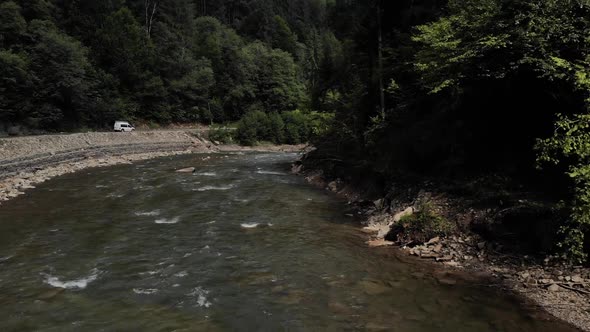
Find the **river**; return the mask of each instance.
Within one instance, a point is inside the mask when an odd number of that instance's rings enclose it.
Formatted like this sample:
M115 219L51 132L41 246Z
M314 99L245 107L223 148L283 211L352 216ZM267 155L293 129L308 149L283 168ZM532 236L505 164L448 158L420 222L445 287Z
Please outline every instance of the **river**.
M537 319L538 313L528 310L514 297L480 282L460 281L454 285L441 284L428 266L410 263L396 256L393 249L369 249L358 227L358 220L351 218L345 202L326 191L308 185L299 177L289 174L289 163L298 157L294 154L237 153L206 156L200 155L156 159L136 164L87 170L53 179L0 208L0 330L5 331L317 331L575 331L560 322ZM175 168L197 167L195 174L175 173Z

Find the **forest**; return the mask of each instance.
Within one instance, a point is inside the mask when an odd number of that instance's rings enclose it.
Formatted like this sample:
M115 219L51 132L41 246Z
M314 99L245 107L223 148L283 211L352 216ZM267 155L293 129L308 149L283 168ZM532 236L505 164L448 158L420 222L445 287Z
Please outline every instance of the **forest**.
M331 166L334 173L355 169L387 179L404 174L455 178L497 173L549 193L564 216L559 225L559 248L574 262L586 261L590 246L590 44L590 2L584 0L224 0L17 0L0 2L0 132L16 126L34 132L108 128L114 120L127 119L156 126L171 123L237 124L236 139L247 145L262 141L297 143L310 141L317 147L316 158L338 163Z

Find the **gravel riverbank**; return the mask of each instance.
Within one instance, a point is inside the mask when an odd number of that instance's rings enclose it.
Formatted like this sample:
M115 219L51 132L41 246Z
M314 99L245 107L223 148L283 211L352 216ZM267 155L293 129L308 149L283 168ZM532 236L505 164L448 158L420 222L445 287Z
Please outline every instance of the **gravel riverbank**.
M53 177L92 167L102 167L159 157L191 153L205 153L218 151L216 147L198 134L195 130L168 130L166 131L152 131L125 133L107 132L36 136L9 138L0 138L0 203L23 194L25 190L34 188L35 184L41 183Z

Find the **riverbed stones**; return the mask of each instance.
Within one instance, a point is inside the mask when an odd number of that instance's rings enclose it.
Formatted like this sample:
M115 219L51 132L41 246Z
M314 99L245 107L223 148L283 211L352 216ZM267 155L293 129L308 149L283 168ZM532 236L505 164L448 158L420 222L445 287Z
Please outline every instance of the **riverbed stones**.
M439 253L442 251L443 247L443 245L442 244L438 244L432 248L432 251L438 254Z
M551 292L555 292L559 291L561 287L556 284L552 284L546 289L549 290Z

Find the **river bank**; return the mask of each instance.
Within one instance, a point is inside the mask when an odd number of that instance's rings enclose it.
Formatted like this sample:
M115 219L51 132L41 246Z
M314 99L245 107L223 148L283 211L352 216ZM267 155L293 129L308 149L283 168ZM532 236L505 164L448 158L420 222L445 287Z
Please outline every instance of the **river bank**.
M207 139L205 130L182 129L178 130L154 131L138 131L130 133L107 132L33 136L0 139L0 205L4 202L24 194L26 190L35 188L35 185L46 181L54 177L94 167L105 167L161 157L198 153L212 153L232 151L301 151L305 146L268 146L248 147L215 145Z
M489 286L521 296L526 303L543 311L584 331L590 331L590 269L577 266L566 265L556 257L548 256L528 255L515 250L505 243L488 239L470 229L475 220L492 220L498 213L489 206L477 206L463 197L436 189L432 184L425 183L420 187L398 187L398 195L376 198L370 184L365 183L362 188L354 181L328 177L320 170L313 167L306 169L305 162L294 164L293 172L302 176L310 183L347 198L350 204L356 206L359 214L365 221L360 231L366 234L368 247L393 247L401 253L445 270L478 278L490 282ZM399 235L395 227L403 217L418 213L422 202L428 202L429 206L439 214L457 222L459 229L450 236L444 237L439 236L418 240ZM455 281L446 279L442 281L452 285ZM497 210L507 210L505 206Z

